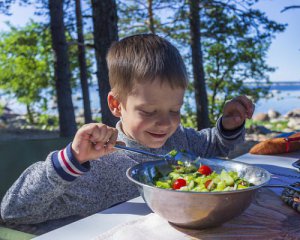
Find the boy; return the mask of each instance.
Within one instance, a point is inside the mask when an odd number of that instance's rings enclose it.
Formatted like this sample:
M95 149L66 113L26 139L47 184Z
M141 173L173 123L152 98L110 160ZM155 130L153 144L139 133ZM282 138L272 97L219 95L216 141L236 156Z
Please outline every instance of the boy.
M155 159L135 153L113 150L117 140L122 142L131 147L140 148L154 153L163 154L175 149L185 149L203 157L209 157L219 155L226 155L233 146L243 140L245 118L251 118L253 111L253 104L245 97L238 97L226 104L223 113L223 117L218 120L217 127L200 131L183 128L180 124L180 109L183 103L184 92L187 86L187 76L185 66L177 49L167 41L150 33L128 37L116 43L110 48L107 58L111 91L108 96L108 104L111 111L115 116L121 118L115 129L100 123L88 124L79 129L75 136L74 141L63 150L50 153L45 162L38 162L27 168L24 172L8 191L1 204L1 214L3 219L8 222L33 224L58 219L63 224L62 220L72 220L92 214L107 208L115 204L139 196L136 188L126 177L125 173L128 168L141 162Z

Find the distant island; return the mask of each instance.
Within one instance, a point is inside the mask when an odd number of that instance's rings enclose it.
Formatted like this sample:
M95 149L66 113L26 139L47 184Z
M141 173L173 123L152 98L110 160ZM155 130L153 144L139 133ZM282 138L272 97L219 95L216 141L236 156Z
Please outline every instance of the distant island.
M281 87L289 87L293 86L293 87L297 86L295 87L300 87L300 80L298 81L271 81L270 85L272 88ZM256 83L253 81L248 81L250 82L245 82L245 85L250 86L256 86ZM266 83L262 83L261 86L267 86L267 84Z

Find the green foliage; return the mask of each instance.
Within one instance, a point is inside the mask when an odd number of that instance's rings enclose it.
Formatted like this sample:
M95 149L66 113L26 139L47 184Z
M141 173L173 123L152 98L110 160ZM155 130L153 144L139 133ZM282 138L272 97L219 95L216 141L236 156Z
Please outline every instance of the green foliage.
M3 114L4 110L4 104L3 106L0 102L0 116Z
M195 128L196 130L197 126L197 122L196 115L194 112L189 112L189 113L182 115L181 116L181 123L184 127Z
M50 66L52 61L51 48L49 32L41 25L40 25L32 21L23 28L17 28L9 25L10 31L0 33L1 37L0 46L1 51L0 56L0 88L7 93L12 95L21 103L25 104L30 112L34 104L38 109L44 109L48 99L47 91L53 84L53 70Z
M274 71L274 68L268 66L265 61L267 52L275 33L282 32L286 26L270 20L261 11L248 8L256 1L248 0L243 0L239 6L232 1L228 1L226 4L215 1L208 1L201 13L203 17L202 28L206 30L203 35L204 58L206 78L207 85L211 91L209 98L210 120L215 122L220 115L226 101L238 95L249 95L255 103L260 98L266 96L270 82L267 74ZM245 84L245 81L252 81L252 86Z
M273 131L278 132L283 132L284 129L288 128L288 120L282 120L274 122L266 121L256 121L252 119L248 120L247 120L245 125L246 129L248 129L252 126L263 126Z
M59 128L59 119L57 115L51 115L42 113L35 113L31 116L34 118L34 124L31 123L31 121L28 117L25 119L25 123L22 123L21 127L20 125L20 128L25 129L33 129L31 128L42 130L46 130L51 131L60 129Z
M57 130L59 125L59 121L58 116L56 116L45 114L40 114L37 116L36 127L45 130Z
M98 123L101 123L102 121L102 120L101 116L98 116L94 118L94 121Z
M0 89L14 98L20 103L26 105L28 117L33 125L33 119L32 115L36 112L42 113L48 110L49 99L55 95L54 68L53 60L54 56L52 51L51 40L51 36L48 27L42 24L37 23L31 20L25 27L18 28L8 24L10 28L8 31L0 33L0 47L1 51L0 56ZM78 59L77 55L78 49L76 44L69 44L69 50L70 66L72 71L71 84L73 88L78 88L79 84L79 74ZM93 63L92 58L91 51L88 51L87 66L88 77L91 77ZM70 42L74 41L69 33L66 38Z

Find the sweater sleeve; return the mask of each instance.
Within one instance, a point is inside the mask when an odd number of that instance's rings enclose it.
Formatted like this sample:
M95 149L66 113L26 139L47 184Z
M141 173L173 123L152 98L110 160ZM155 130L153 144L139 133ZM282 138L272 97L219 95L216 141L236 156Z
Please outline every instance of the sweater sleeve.
M245 131L244 124L240 127L234 130L225 130L222 126L220 117L217 122L216 127L204 129L200 131L196 131L190 128L185 129L186 135L188 142L190 151L191 151L197 155L203 157L214 157L227 156L231 150L233 150L236 145L242 143L245 137Z
M72 155L69 144L68 147L60 151L50 153L44 162L37 162L26 169L6 193L1 203L1 216L4 221L16 223L25 223L29 224L42 222L46 220L53 219L62 218L76 213L76 208L69 202L65 192L70 188L75 185L78 179L82 175L90 169L89 162L84 165L80 165ZM76 198L72 200L76 203Z
M85 163L81 165L74 157L71 152L71 142L65 149L58 151L54 152L51 157L52 162L54 168L60 177L67 181L72 181L74 180L81 175L82 175L90 169L90 164L89 162L85 162Z

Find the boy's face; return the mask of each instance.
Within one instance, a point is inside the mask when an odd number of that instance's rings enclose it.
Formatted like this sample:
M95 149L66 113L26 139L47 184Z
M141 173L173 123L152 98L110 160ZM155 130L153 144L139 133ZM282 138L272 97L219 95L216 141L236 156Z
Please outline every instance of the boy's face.
M184 88L176 88L172 89L168 83L161 84L161 82L156 80L151 83L141 83L143 84L136 83L133 92L127 96L125 106L121 103L120 108L120 112L122 120L122 128L125 134L141 144L150 148L158 148L164 145L166 141L176 130L180 122L180 109L183 103L184 92Z

